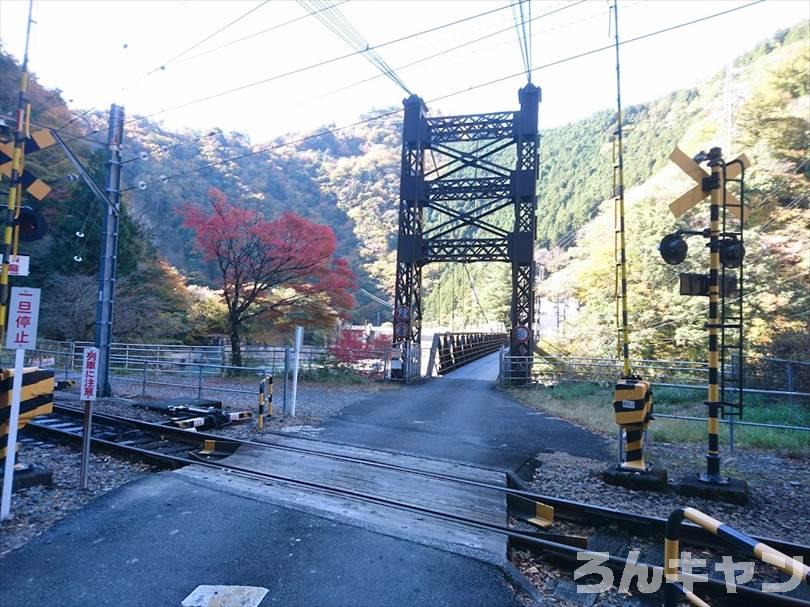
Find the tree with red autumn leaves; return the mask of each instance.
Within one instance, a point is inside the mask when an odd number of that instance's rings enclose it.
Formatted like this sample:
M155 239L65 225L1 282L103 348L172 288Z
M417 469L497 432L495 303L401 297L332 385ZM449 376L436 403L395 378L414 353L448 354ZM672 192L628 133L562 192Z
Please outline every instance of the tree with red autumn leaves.
M345 259L335 257L336 239L331 227L311 222L290 211L269 222L259 212L240 208L230 204L221 190L210 188L208 194L212 212L208 213L193 205L185 205L182 210L184 226L194 231L197 245L206 260L215 262L228 312L227 319L234 366L242 366L241 345L245 323L253 319L277 316L301 305L311 298L326 299L337 314L344 315L355 303L349 291L357 282Z

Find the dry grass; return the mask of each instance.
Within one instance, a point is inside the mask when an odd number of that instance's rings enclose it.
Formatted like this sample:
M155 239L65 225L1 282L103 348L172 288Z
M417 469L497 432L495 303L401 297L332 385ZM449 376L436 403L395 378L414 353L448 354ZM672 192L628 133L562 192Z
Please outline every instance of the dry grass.
M612 404L612 391L594 384L574 383L545 388L511 389L510 393L520 402L558 417L569 420L589 429L612 436L617 431ZM736 426L735 431L735 446L780 450L792 455L803 456L810 455L810 433L762 428ZM810 427L810 407L805 403L791 404L752 397L746 401L744 421ZM705 417L706 409L702 402L700 392L659 388L654 392L655 413ZM706 424L694 421L657 418L651 423L650 430L653 441L672 443L706 442ZM721 444L728 442L728 425L722 424L721 429Z

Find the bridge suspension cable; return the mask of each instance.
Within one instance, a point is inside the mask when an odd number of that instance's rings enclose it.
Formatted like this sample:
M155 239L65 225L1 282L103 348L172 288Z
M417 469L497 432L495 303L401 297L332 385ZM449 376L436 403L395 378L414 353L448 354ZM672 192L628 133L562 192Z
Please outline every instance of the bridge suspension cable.
M139 122L172 111L185 108L195 104L215 99L284 78L296 75L334 63L360 54L365 51L354 51L350 53L330 58L256 81L218 92L214 93L127 120L124 124L126 125ZM376 50L391 45L406 41L475 19L512 6L511 4L505 7L501 7L459 19L381 43L368 48ZM538 19L573 7L584 2L584 0L578 0L569 4L547 12L534 18ZM103 131L107 127L103 127L66 140L67 144L75 138L85 138Z
M405 91L408 96L412 94L404 82L363 36L351 22L346 18L335 4L330 4L322 0L310 0L306 2L298 0L299 4L331 31L378 69L393 82Z
M463 266L465 270L468 280L475 302L481 313L485 322L491 331L491 328L486 312L482 306L479 299L478 294L468 268L468 264L464 262Z
M512 6L513 14L517 36L526 75L528 82L531 83L532 60L531 49L531 36L530 32L531 24L531 0L521 0ZM528 6L524 13L524 5Z
M256 155L266 153L270 151L339 132L364 124L376 121L392 115L400 114L403 110L397 109L338 127L323 130L316 133L276 144L261 147L250 152L215 161L186 171L182 171L164 178L152 180L165 182L170 179L189 174L214 166ZM706 16L635 37L620 42L621 46L627 44L723 15L764 2L766 0L755 0L746 4ZM433 103L489 86L525 75L522 71L467 87L427 100L426 103ZM614 48L612 44L562 58L535 68L541 69L572 61L599 52ZM146 119L151 116L142 116L129 122Z

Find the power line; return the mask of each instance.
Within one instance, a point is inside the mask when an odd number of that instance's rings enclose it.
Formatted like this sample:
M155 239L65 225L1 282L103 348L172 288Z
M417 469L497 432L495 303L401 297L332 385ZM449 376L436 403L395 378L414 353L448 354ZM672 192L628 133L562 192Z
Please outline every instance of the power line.
M243 19L270 1L271 0L263 0L260 4L254 7L227 24L219 28L196 43L176 55L155 68L144 74L126 86L121 88L121 92L125 92L149 76L159 71L165 70L166 66L204 43ZM80 116L76 117L58 129L55 130L60 131L85 115L98 108L94 105L91 109L87 110Z
M272 26L247 35L230 41L186 58L179 61L179 63L183 63L194 60L212 53L234 45L280 28L311 17L312 13L308 13L281 23ZM324 9L318 10L328 10L328 8L337 7L351 1L349 0L342 0Z
M402 109L398 109L331 129L323 130L316 133L276 144L264 146L256 150L209 163L154 180L144 182L147 186L158 181L165 183L175 178L201 171L202 170L230 162L235 162L243 159L301 143L336 133L361 125L373 122L394 115L402 113ZM128 191L135 188L128 188L121 191Z
M447 54L459 49L512 30L515 25L510 25L503 28L444 49L408 63L399 66L394 69L401 70L406 69ZM382 77L385 75L380 73L351 83L320 95L296 102L293 107L298 108L306 104L328 97ZM572 21L562 25L542 30L537 33L544 33L582 22L602 14L601 11L585 18ZM533 21L563 9L558 9L533 17ZM562 8L570 8L587 0L580 0ZM501 45L495 45L481 50L491 49ZM634 2L631 6L639 5L641 2ZM467 56L472 53L466 53L461 56ZM278 111L271 114L278 114Z
M273 81L308 71L331 64L357 55L361 52L357 51L325 60L260 80L199 98L126 121L125 125L140 121L171 111L184 108L202 102L207 101ZM377 49L395 44L463 23L510 8L512 4L501 7L459 19L440 25L384 42L369 48ZM100 132L104 129L98 129L83 135L88 136ZM580 2L574 2L571 6Z
M149 114L128 120L125 124L135 123L153 117L157 115L211 99L226 94L296 74L357 54L352 53L272 77L270 79L247 85L206 97L197 99L180 105L168 108ZM443 55L458 49L510 30L513 26L507 27L463 43L404 65L395 69L403 69ZM495 9L440 26L378 45L376 48L434 31L503 9ZM377 78L384 74L380 74L338 89L303 102L307 103L351 88ZM564 6L555 8L532 18L532 21L551 15L584 3L586 0L578 0ZM101 132L101 128L81 135L70 138L67 142L77 139L85 139L94 143L99 143L89 138L90 136ZM594 14L585 18L573 21L563 25L568 26L593 18ZM541 31L552 31L560 27L556 27Z
M265 146L247 153L206 164L200 167L180 172L160 180L164 182L170 179L229 162L264 153L277 149L335 133L401 113L401 108L366 119L361 120L336 128L323 130L313 134L278 144ZM704 21L764 2L764 0L754 0L753 2L676 25L628 39L620 42L620 44L627 44L690 25ZM522 71L462 89L428 100L427 103L432 103L466 93L524 75ZM614 48L613 44L567 57L539 66L538 70L568 62L594 53ZM447 26L445 25L407 36L398 40L409 38ZM393 43L393 40L375 47L378 48ZM135 120L141 120L147 117L143 117ZM146 184L154 183L155 180Z
M121 89L125 91L149 76L159 71L165 70L168 65L195 49L245 18L257 10L268 4L270 0L262 0L260 3L243 13L231 21L217 29L189 47L185 49L146 73L129 85Z
M628 39L620 42L620 46L658 35L724 15L764 2L766 0L756 0L740 6L679 24ZM615 48L611 43L609 45L593 49L541 65L536 68L538 70L558 65L603 51ZM476 85L469 87L464 91L474 90L509 80L524 75L523 71L518 73L509 75ZM442 100L460 94L460 91L431 100L434 101Z
M446 48L408 63L398 66L396 70L403 70L450 53L464 47L515 29L513 24L489 33ZM355 81L347 85L328 92L296 103L296 107L348 90L354 87L380 78L384 74L376 74L370 77ZM586 21L602 14L601 10L584 18L569 22L565 24L542 30L537 33L545 33ZM583 3L587 0L579 0L561 8L557 8L537 16L530 18L529 23L538 19L575 6ZM499 44L488 47L484 50L503 45ZM641 2L634 2L631 6L636 6ZM466 53L461 56L467 56L473 53Z
M684 323L692 320L699 315L705 314L704 309L696 312L687 314L679 318L640 328L636 331L645 330L653 330L676 323ZM790 274L778 280L751 292L745 294L745 296L750 297L757 295L773 287L781 284L786 281L798 278L805 273L805 270L801 270ZM740 299L739 295L734 299Z
M787 210L792 208L796 206L800 202L806 198L810 194L810 190L808 190L803 193L795 197L793 201L781 210ZM773 216L770 220L760 227L761 230L763 230L774 222L778 218Z

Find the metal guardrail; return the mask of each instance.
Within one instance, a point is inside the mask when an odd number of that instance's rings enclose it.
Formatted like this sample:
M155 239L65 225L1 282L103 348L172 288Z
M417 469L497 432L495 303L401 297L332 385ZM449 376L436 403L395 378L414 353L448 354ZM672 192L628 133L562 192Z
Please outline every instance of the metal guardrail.
M126 371L140 368L142 361L171 364L190 363L208 365L207 373L217 373L212 369L227 369L233 367L229 347L222 345L193 345L112 343L110 356L111 366L115 363ZM331 369L343 364L369 376L381 378L385 375L386 357L384 351L377 350L303 346L299 359L299 366L303 372ZM281 346L247 345L241 349L245 368L266 368L273 374L284 369L286 357L291 347ZM94 345L90 342L63 342L51 340L40 340L39 345L42 351L57 352L70 352L73 368L81 364L80 358L82 349Z
M723 540L738 552L746 553L760 561L770 564L787 574L798 583L810 584L810 567L799 560L745 534L694 508L688 507L673 511L668 520L665 533L664 561L664 607L675 607L682 596L691 604L698 607L708 607L707 603L698 597L689 589L684 587L680 569L680 543L682 524L686 519Z
M792 397L810 397L810 362L779 359L760 358L746 362L745 392ZM531 364L533 381L567 381L612 382L621 374L621 362L615 359L551 356L516 357L507 355L503 360ZM704 389L708 378L708 368L706 364L692 361L642 360L632 360L632 367L640 375L657 386L691 389ZM506 365L502 378L506 385L510 383L510 365Z
M612 359L516 356L509 355L504 351L501 356L498 382L501 387L529 386L547 383L582 382L612 385L621 374L621 362ZM668 387L701 391L706 391L706 365L685 361L642 361L632 361L633 368L657 387ZM719 423L740 427L747 427L800 432L810 432L810 427L723 419ZM810 392L780 390L774 389L744 388L746 393L785 397L792 405L794 397L810 398ZM707 417L656 413L655 418L707 423ZM790 361L778 359L768 360L787 363L795 366L810 365L804 361ZM677 378L692 383L676 383L657 381L656 378L670 379ZM525 370L528 365L531 369L531 381L527 384L525 380Z
M285 377L291 366L292 348L275 348L266 365L248 366L235 366L201 361L182 361L166 355L159 359L149 359L141 355L154 350L150 348L141 349L134 347L125 349L114 347L110 362L110 380L141 385L141 394L145 396L148 386L182 388L202 399L204 393L216 393L243 394L256 397L256 380L271 375ZM307 356L301 355L300 372L305 377L314 374L328 377L330 373L348 368L371 379L384 379L387 370L384 354L378 351L334 348L329 350L310 350ZM81 371L83 343L44 342L52 348L41 347L26 352L26 364L54 370L66 379L72 379ZM190 347L184 353L194 352ZM281 359L275 356L281 350ZM239 386L243 381L246 387Z

